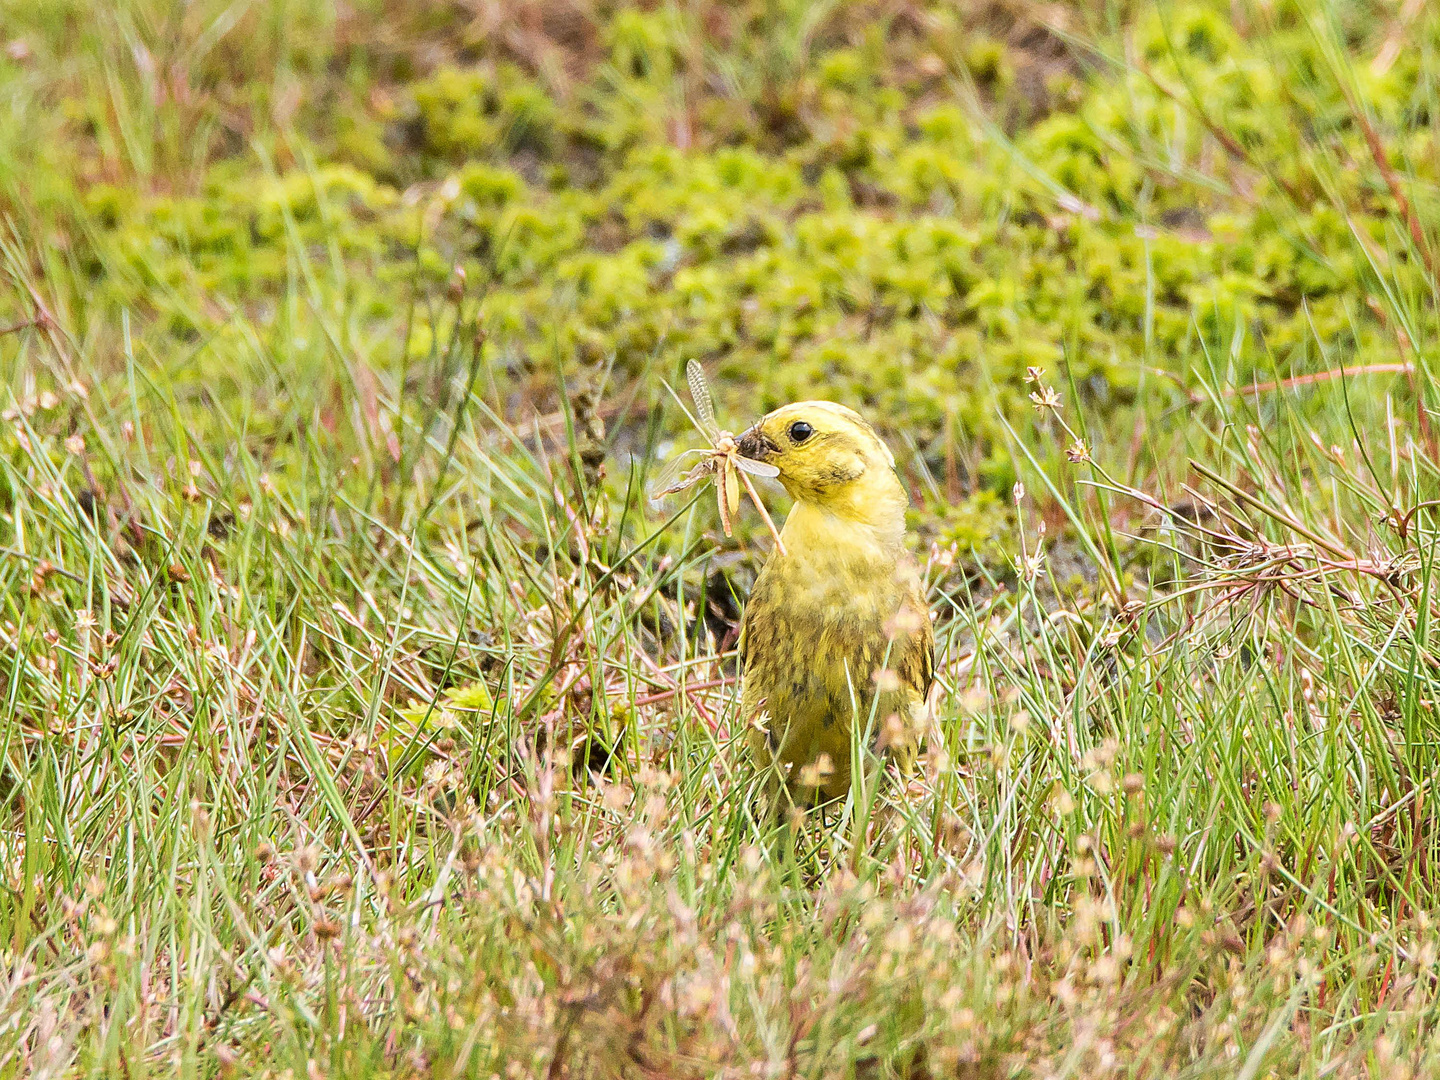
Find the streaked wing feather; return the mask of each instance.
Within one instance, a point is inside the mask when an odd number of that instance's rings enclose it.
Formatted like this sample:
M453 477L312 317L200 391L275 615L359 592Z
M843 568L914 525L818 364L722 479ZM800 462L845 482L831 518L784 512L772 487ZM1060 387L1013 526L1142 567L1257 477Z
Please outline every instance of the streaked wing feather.
M900 657L899 673L903 683L918 691L921 701L927 698L934 679L934 636L927 605L917 586L913 600L914 606L923 621L919 629L908 637Z

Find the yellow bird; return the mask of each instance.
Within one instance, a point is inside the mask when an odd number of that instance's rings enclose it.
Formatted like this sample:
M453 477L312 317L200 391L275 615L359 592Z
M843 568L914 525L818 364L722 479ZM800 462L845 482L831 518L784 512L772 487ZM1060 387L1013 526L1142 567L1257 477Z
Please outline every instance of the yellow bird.
M783 544L772 551L751 592L741 625L742 706L752 727L751 742L762 764L775 764L792 798L809 803L843 796L850 786L852 729L872 730L872 745L895 756L904 771L911 767L926 719L926 701L933 678L933 631L916 567L904 546L906 494L895 472L893 455L867 422L851 409L822 400L791 404L770 413L740 436L737 447L743 456L773 465L794 504L781 533Z

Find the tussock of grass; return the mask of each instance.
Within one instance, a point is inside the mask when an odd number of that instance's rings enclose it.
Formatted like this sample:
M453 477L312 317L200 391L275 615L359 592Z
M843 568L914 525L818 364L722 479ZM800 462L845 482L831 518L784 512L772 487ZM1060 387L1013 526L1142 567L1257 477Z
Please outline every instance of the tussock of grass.
M50 0L6 7L0 135L0 368L6 384L0 446L0 1073L9 1074L1139 1076L1424 1076L1435 1069L1437 663L1433 635L1436 516L1433 12L1362 4L1144 8L1111 26L1078 9L769 4L651 10L520 4L516 34L437 4L386 17L368 8L124 4L108 14ZM732 418L813 391L856 403L884 427L910 482L939 641L937 716L918 775L859 787L843 806L777 823L760 814L736 708L732 631L763 531L721 545L708 498L656 518L642 482L684 427L658 389L690 355L706 360Z

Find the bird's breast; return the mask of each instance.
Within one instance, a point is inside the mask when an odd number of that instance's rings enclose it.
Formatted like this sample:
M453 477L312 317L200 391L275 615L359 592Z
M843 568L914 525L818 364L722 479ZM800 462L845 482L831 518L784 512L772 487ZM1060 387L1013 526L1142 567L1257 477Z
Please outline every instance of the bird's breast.
M840 702L867 698L875 671L886 665L896 614L905 602L910 584L904 567L893 559L877 559L858 552L814 552L801 548L771 559L763 571L750 603L758 608L747 647L747 674L759 677L774 708L782 699Z

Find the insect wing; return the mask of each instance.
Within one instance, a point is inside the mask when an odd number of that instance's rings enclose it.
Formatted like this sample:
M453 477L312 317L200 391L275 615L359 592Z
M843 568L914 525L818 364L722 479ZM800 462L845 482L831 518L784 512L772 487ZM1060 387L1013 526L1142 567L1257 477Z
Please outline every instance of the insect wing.
M752 475L769 478L773 478L779 476L779 468L769 463L743 457L737 455L732 460L736 467Z
M703 370L698 361L691 359L687 364L687 380L695 406L697 420L704 433L713 439L720 433L716 422L711 395Z
M649 497L653 503L658 503L668 496L676 494L692 486L702 477L704 461L697 463L694 471L686 472L687 467L692 463L693 455L702 451L690 450L678 454L664 465L650 485Z

